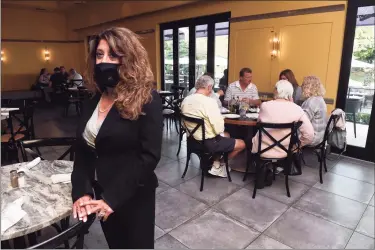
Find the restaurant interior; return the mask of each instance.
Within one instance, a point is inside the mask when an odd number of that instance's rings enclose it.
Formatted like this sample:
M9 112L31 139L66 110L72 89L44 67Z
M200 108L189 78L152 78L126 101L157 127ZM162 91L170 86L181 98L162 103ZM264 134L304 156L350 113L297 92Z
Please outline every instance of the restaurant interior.
M375 4L369 0L321 1L99 1L91 0L22 1L2 0L1 8L1 248L109 248L99 221L94 219L84 223L73 218L70 176L73 170L77 126L82 115L83 103L93 95L85 85L86 61L91 40L100 32L111 27L124 27L136 33L147 52L155 82L155 88L163 103L163 133L160 159L154 171L159 182L156 194L154 243L156 249L226 249L310 249L317 248L374 249L375 121L374 103L375 85ZM218 92L239 79L239 71L244 68L250 68L260 101L264 103L274 100L275 83L280 80L280 72L286 69L292 70L299 85L309 76L317 76L325 90L324 97L328 119L337 108L344 111L345 146L341 148L333 147L328 138L334 129L325 123L323 143L302 151L302 172L298 174L285 174L286 170L277 172L274 164L272 184L259 189L257 182L258 172L253 167L257 159L251 151L252 138L260 127L258 119L259 107L248 108L248 114L223 114L225 126L239 133L246 132L241 138L245 140L246 149L228 162L231 172L228 178L219 178L207 174L200 153L190 155L188 134L182 122L181 104L203 74L213 77L213 92ZM236 111L221 98L222 113Z

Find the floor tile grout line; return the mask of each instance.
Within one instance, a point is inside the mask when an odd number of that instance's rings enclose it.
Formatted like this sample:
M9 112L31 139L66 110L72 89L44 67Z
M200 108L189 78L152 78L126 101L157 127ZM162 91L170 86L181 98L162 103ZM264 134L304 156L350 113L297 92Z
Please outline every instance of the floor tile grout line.
M273 224L277 222L279 218L280 218L295 204L307 193L309 192L312 187L308 187L310 188L308 189L294 202L290 204L290 207L288 204L284 204L288 206L288 208L273 222L261 233L261 235L263 234L268 237L273 238L265 233ZM293 248L284 242L274 239L277 241L283 244L292 248ZM259 238L260 235L250 243L251 244L246 247L248 247L258 238ZM272 199L273 198L267 197L268 198ZM274 198L273 200L275 200Z
M350 237L348 241L345 246L345 250L346 248L349 243L351 238L353 237L354 233L358 227L358 226L360 223L363 217L367 210L369 205L367 204L366 208L362 214L362 215L355 228L353 231L353 232Z
M366 181L353 178L340 174L333 172L331 170L327 171L332 174L333 174L343 177L353 180L354 180L365 183L370 184L375 186L375 183L373 183Z
M340 195L329 191L327 190L321 189L314 186L319 183L319 181L313 186L312 187L312 188L328 193L333 194L346 199L360 203L365 205L369 205L369 203L367 203L356 200ZM371 201L372 197L371 198L369 202Z

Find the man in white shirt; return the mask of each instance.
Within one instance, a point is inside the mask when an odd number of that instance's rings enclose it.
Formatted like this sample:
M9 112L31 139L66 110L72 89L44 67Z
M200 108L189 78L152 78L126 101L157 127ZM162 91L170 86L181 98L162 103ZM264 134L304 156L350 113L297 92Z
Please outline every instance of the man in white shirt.
M240 101L245 102L252 106L260 106L261 102L259 98L258 91L256 86L252 81L252 70L249 68L243 68L240 72L240 77L239 81L236 81L230 84L227 89L225 96L224 101L228 106L233 99L237 101L237 96Z
M220 90L216 93L215 94L213 90L210 96L212 98L215 100L219 108L222 108L222 104L219 98L224 95L224 92L221 90ZM196 93L196 91L197 91L195 87L193 88L189 91L188 96L189 96Z
M218 153L222 153L229 152L228 158L232 158L235 156L245 148L245 144L242 140L230 138L228 133L224 133L224 119L222 116L216 101L210 97L213 91L214 80L210 76L204 75L199 78L195 84L196 92L193 94L185 98L181 105L181 111L183 115L191 117L203 119L205 124L205 146L207 151L213 154ZM222 159L220 160L221 155L215 158L213 165L209 172L210 174L222 177L226 177L227 176L224 163ZM202 139L202 132L199 128L193 135L196 140L201 141ZM194 129L196 125L188 122L182 121L185 127L190 131Z
M81 75L77 72L76 71L76 70L72 68L72 69L69 70L69 78L68 82L72 82L74 83L74 87L79 87L83 86L83 79Z

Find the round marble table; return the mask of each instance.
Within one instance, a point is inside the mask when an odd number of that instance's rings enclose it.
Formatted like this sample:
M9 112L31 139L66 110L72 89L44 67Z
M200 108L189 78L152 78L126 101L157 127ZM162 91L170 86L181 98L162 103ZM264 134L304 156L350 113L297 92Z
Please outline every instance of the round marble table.
M19 163L1 167L1 198L2 196L1 208L2 212L7 205L23 196L24 202L21 208L27 213L24 217L14 225L5 231L1 236L1 241L7 240L26 235L30 233L35 232L62 220L71 214L72 210L71 187L71 183L63 183L53 184L50 177L54 174L64 174L71 173L73 169L73 162L67 161L42 161L26 173L25 179L26 181L26 186L22 188L12 188L10 185L10 171L26 165L26 163ZM54 165L54 162L59 163Z

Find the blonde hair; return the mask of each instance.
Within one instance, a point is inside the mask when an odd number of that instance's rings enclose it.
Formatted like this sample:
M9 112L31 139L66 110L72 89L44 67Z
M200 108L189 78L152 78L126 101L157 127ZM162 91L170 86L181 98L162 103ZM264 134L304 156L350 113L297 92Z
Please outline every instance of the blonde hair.
M307 98L314 96L324 96L326 91L325 90L320 80L317 76L307 76L305 77L304 77L302 85L301 84L302 92L303 96Z
M120 65L118 69L120 80L116 86L114 92L116 99L115 105L118 111L123 118L133 120L137 120L142 113L142 109L143 105L150 102L152 98L151 92L154 86L154 79L149 61L147 52L140 42L138 36L127 28L114 27L105 30L96 36L90 43L90 51L87 58L87 67L85 76L88 88L93 91L101 91L94 79L94 72L96 61L96 51L100 41L105 39L110 49L115 55L119 57Z

